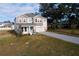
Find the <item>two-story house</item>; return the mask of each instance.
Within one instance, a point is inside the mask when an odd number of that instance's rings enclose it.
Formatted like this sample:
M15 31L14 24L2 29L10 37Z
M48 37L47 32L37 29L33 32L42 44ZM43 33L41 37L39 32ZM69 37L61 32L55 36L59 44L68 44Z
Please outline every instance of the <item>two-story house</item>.
M32 34L36 32L43 32L47 31L47 19L46 18L39 15L35 15L32 13L28 13L30 14L24 14L16 17L15 20L15 29L16 33L25 34Z

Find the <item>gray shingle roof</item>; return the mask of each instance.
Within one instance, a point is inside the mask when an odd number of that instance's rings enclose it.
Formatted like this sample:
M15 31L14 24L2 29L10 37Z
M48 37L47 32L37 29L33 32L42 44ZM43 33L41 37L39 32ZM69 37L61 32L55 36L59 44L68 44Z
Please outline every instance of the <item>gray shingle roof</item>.
M37 17L42 18L46 18L40 15L37 15L34 17L39 18Z
M16 17L14 20L16 20L17 17L27 17L25 18L30 17L41 18L46 18L40 15L36 15L32 13L25 13L27 14L23 14L21 15Z
M24 14L19 16L30 17L34 17L36 15L32 13L27 13L29 14Z

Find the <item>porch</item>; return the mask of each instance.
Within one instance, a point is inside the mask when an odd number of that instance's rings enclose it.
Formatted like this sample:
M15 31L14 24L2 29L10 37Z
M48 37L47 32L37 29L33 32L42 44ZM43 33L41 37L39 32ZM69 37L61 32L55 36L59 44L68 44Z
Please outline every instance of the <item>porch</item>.
M33 26L28 26L26 27L21 27L22 33L23 34L28 34L32 35L34 31L34 30Z

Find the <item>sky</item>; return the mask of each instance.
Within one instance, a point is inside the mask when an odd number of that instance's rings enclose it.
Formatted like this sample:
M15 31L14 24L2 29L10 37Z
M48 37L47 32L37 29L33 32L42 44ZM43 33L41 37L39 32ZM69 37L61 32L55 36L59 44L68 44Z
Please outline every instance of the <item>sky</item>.
M22 14L28 13L32 13L39 12L39 4L35 3L0 3L0 22L7 21L9 20L13 22L15 17Z

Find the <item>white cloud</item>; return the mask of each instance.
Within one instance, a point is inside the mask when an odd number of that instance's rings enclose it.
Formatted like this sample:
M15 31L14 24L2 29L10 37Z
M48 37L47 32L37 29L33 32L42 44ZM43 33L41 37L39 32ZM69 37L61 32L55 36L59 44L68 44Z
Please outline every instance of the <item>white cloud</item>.
M15 3L17 4L13 3L15 4L11 3L7 4L9 3L2 4L1 2L0 7L0 18L2 14L3 17L6 17L7 19L11 19L11 17L14 17L20 14L29 13L38 12L39 8L39 4L33 4L35 3L29 4L31 3L24 4L26 3L20 4L22 3ZM4 19L6 18L1 18Z

